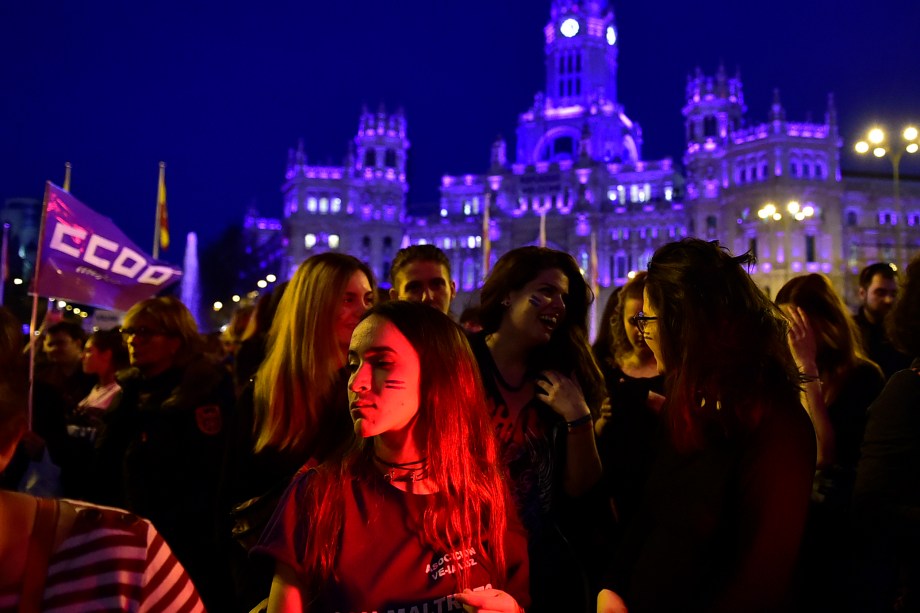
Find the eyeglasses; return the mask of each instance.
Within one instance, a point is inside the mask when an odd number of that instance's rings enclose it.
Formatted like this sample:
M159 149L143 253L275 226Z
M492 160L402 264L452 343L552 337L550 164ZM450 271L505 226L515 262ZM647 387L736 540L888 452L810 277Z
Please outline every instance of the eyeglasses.
M126 338L130 336L146 339L156 336L161 336L167 334L163 330L141 326L142 327L122 327L120 330L122 336Z
M645 334L647 326L647 322L652 321L658 320L658 316L647 316L641 311L635 316L629 318L629 322L633 325L637 327L640 333Z

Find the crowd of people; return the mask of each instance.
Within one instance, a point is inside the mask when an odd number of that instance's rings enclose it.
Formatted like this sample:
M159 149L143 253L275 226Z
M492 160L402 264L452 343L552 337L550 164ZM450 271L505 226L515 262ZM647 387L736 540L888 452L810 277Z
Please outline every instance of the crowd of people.
M454 320L456 290L447 256L431 244L406 247L393 259L388 292L380 291L371 269L353 256L327 252L304 260L291 279L236 316L227 332L208 341L185 306L172 296L143 300L126 312L121 328L85 335L80 326L66 320L44 328L35 359L15 317L0 307L0 610L423 612L825 611L905 611L920 610L920 254L901 278L891 264L872 264L859 275L859 311L854 315L822 274L794 276L770 299L749 277L750 255L733 255L716 242L686 239L659 247L644 270L610 295L591 346L588 322L593 293L571 255L545 247L519 247L498 258L479 293L479 302ZM30 399L30 359L35 360Z

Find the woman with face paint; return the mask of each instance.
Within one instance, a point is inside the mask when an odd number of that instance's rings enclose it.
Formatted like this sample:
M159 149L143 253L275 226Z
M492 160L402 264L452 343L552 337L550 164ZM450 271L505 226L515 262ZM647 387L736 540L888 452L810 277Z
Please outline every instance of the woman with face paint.
M612 556L611 573L598 597L597 612L648 611L789 611L789 585L805 523L815 462L815 433L799 399L801 378L786 341L787 323L779 309L758 289L743 266L754 262L749 255L734 257L715 242L689 239L659 247L649 265L642 310L635 319L665 378L665 399L661 412L663 424L638 510Z
M503 482L478 371L462 330L444 314L423 304L395 300L369 310L355 330L348 352L350 414L357 440L347 455L300 473L290 487L256 550L277 560L268 611L455 611L517 613L528 604L526 541Z
M529 533L533 611L581 611L589 596L585 594L584 556L580 545L590 538L579 530L594 522L586 519L585 495L598 493L601 470L591 422L604 397L603 382L587 340L587 311L593 297L574 259L566 253L541 247L521 247L501 256L481 290L481 332L470 337L490 402L492 422L499 440L500 452L522 520Z

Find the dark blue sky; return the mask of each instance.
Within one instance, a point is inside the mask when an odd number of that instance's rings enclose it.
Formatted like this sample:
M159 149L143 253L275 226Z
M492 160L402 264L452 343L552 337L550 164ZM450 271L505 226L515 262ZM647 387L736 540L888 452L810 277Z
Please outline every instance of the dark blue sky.
M266 215L281 215L280 189L288 150L302 136L311 162L339 164L355 131L361 105L405 108L410 140L410 206L436 202L440 174L484 171L491 143L499 132L512 141L517 118L543 87L543 28L549 17L550 0L308 0L255 3L163 0L157 2L6 0L0 6L0 197L41 196L45 179L62 182L64 161L74 163L73 193L94 209L113 218L143 249L151 248L158 160L165 160L173 243L166 258L179 263L186 233L194 230L205 243L239 220L252 202ZM644 129L644 158L681 157L683 141L682 107L686 75L698 65L711 74L722 59L731 73L740 66L750 121L764 120L774 87L780 88L789 119L823 119L827 92L834 91L847 148L864 127L879 119L920 121L920 3L915 0L774 0L770 2L614 0L619 36L619 99ZM862 163L845 154L845 165L885 172L884 162ZM917 175L920 162L912 159L902 170Z

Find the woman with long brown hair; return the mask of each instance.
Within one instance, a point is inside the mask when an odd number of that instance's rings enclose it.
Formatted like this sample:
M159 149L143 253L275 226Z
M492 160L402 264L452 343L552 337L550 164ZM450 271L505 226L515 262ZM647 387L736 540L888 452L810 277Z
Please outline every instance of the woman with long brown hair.
M598 598L598 612L645 611L744 611L783 610L806 516L815 456L815 433L798 399L800 377L786 342L786 319L754 283L743 266L753 262L749 255L734 257L716 243L687 239L658 248L649 265L642 311L635 318L665 377L665 400L662 409L663 426L640 507L613 555L610 575Z
M499 439L501 455L523 523L528 530L531 561L531 593L535 611L582 610L590 595L585 595L590 567L586 549L597 546L592 529L604 522L585 514L596 507L586 503L586 495L599 494L592 502L603 503L600 487L601 466L594 439L592 420L604 398L604 384L587 340L587 312L594 297L574 259L568 254L552 249L530 246L511 250L499 259L482 288L480 317L483 329L470 337L490 403L492 422Z
M860 334L855 322L826 276L813 273L792 278L777 292L776 301L790 321L789 345L800 371L805 377L801 398L815 428L817 445L817 463L809 515L799 564L800 604L803 610L844 610L848 605L849 566L851 550L848 516L868 408L883 389L885 378L880 368L866 356L860 341Z
M368 312L354 332L348 355L350 413L358 440L347 455L300 473L292 484L257 550L278 560L268 611L310 611L452 610L464 604L472 610L517 613L527 602L527 562L523 535L517 523L501 475L476 364L461 329L444 314L426 305L399 301L382 304Z

